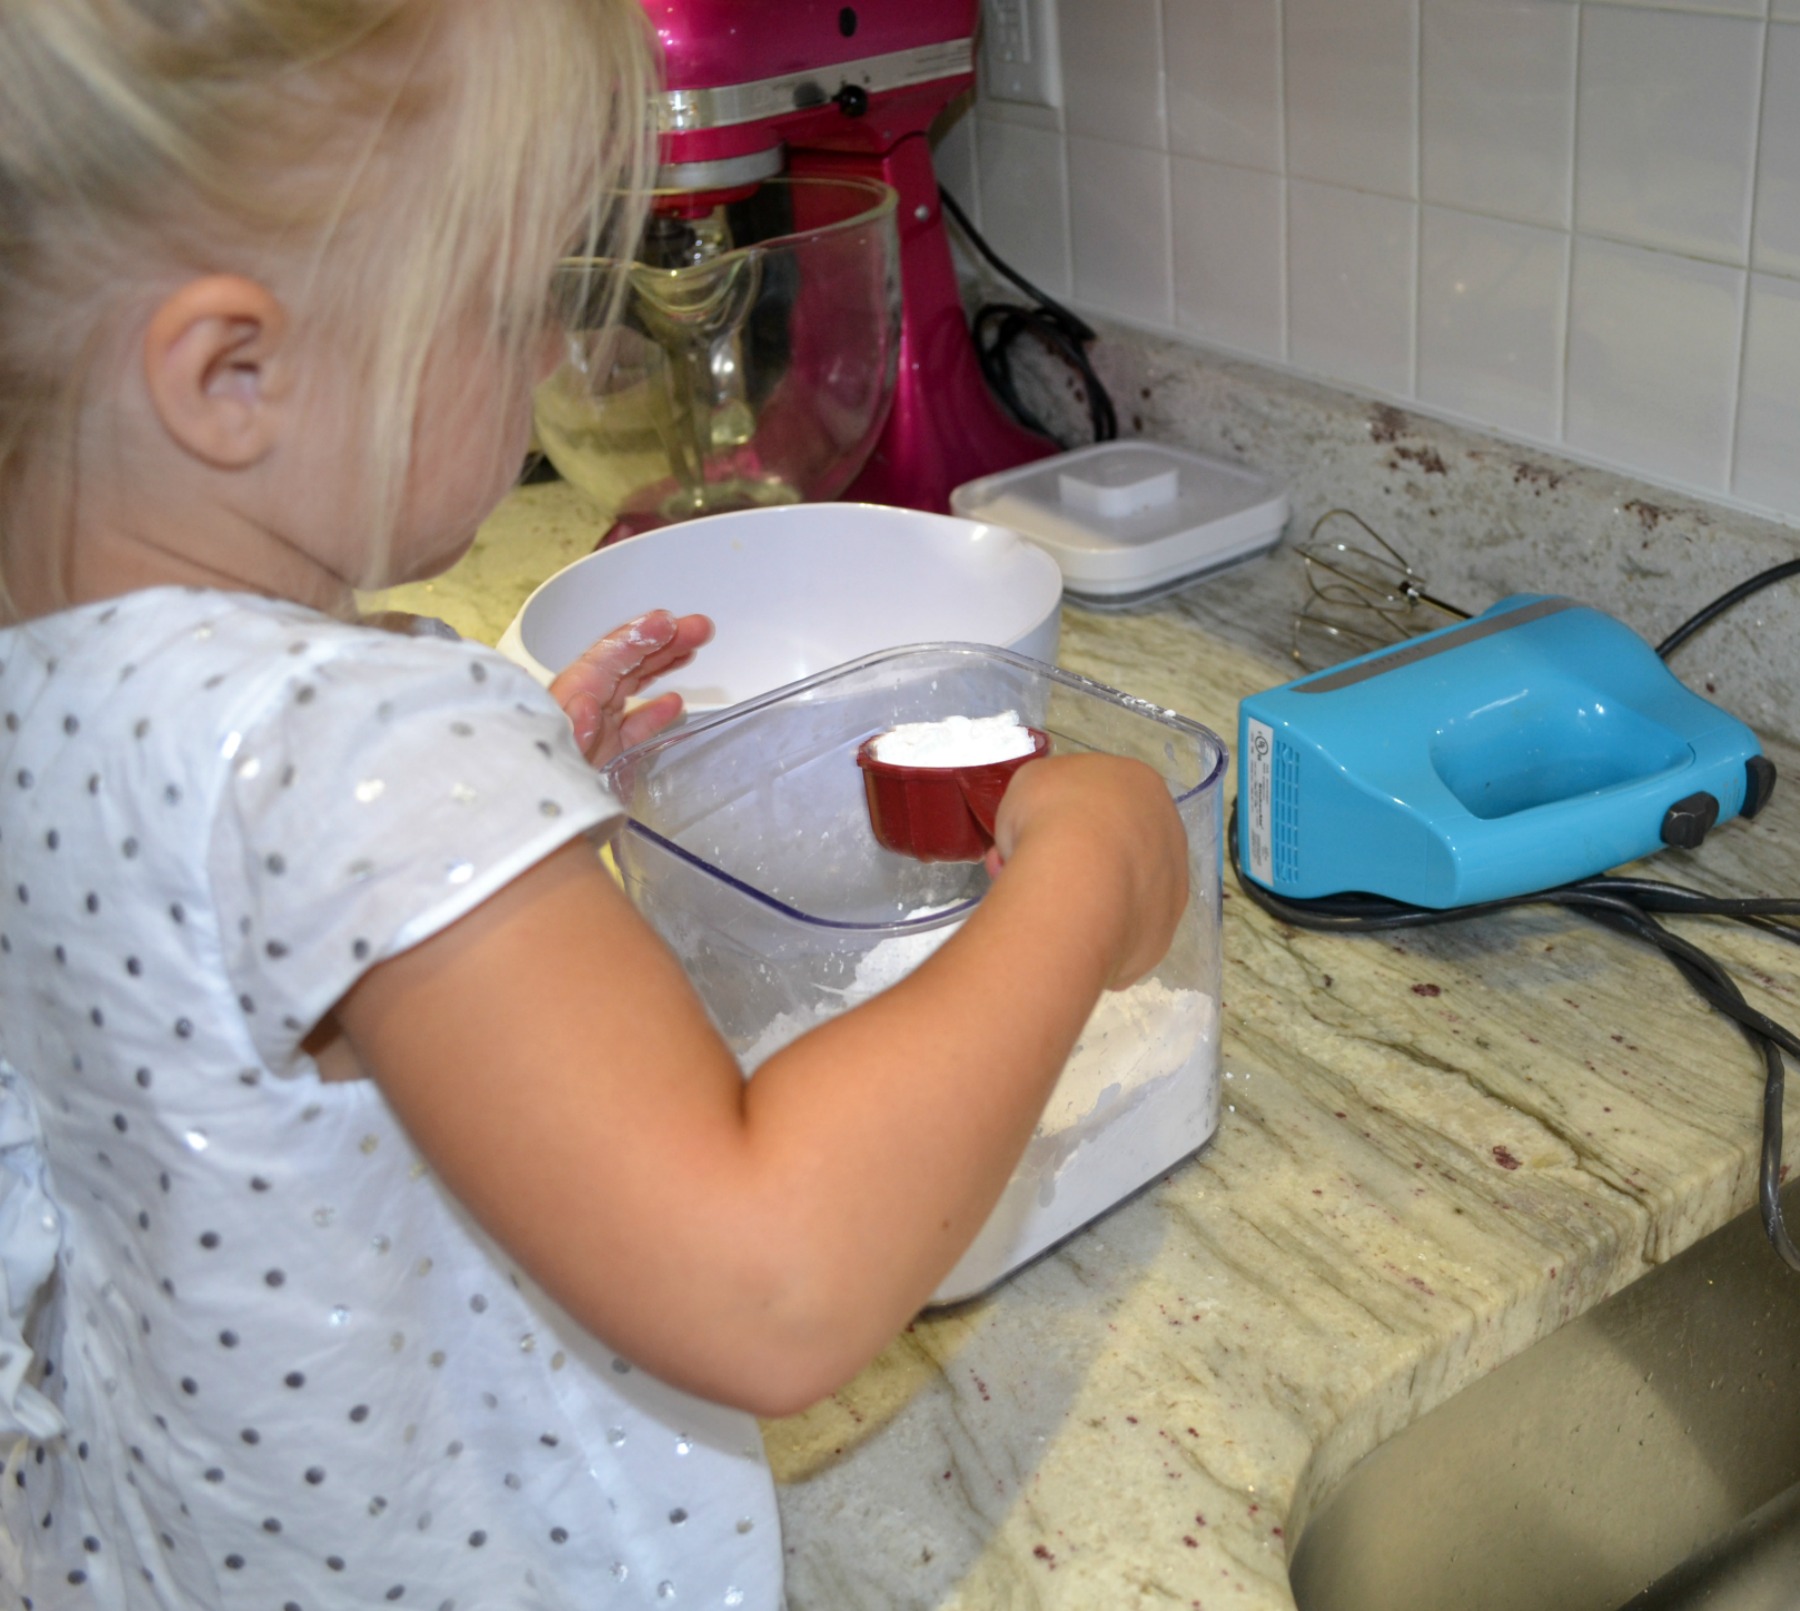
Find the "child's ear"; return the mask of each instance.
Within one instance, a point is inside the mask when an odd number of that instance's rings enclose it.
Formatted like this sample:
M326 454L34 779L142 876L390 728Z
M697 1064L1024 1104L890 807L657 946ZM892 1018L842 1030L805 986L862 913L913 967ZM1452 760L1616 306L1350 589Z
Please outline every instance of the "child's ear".
M181 448L215 468L245 468L261 460L274 445L290 380L289 319L281 300L258 282L236 275L210 275L187 282L157 306L143 341L144 374L151 402L166 431Z

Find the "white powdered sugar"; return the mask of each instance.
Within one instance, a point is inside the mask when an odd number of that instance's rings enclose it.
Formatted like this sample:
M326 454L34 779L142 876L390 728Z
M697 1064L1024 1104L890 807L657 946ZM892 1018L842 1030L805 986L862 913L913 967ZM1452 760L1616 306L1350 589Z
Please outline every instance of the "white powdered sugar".
M953 767L989 764L1032 754L1036 742L1029 728L1022 724L1016 710L989 717L952 716L937 721L902 724L877 737L872 748L875 758L886 764L925 767Z

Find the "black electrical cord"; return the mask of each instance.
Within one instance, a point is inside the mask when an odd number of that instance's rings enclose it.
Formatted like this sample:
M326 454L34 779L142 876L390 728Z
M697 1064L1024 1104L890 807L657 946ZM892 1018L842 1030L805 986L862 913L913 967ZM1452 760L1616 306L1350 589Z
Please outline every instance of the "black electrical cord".
M1234 802L1226 832L1230 860L1240 888L1253 903L1279 921L1299 928L1338 933L1379 932L1449 924L1534 904L1566 907L1660 951L1708 1005L1732 1020L1764 1060L1764 1085L1758 1197L1763 1227L1776 1252L1791 1269L1800 1272L1800 1255L1785 1226L1780 1201L1785 1069L1782 1053L1800 1057L1800 1036L1752 1007L1725 969L1707 953L1666 929L1652 914L1653 908L1692 915L1716 915L1741 920L1800 914L1800 900L1727 900L1678 886L1604 875L1530 893L1448 909L1426 908L1374 896L1344 895L1296 901L1279 896L1244 875L1238 851L1237 808ZM1800 931L1788 931L1787 937L1800 939Z
M1800 1035L1752 1007L1728 972L1707 952L1667 930L1655 914L1721 917L1797 944L1800 928L1779 919L1800 916L1800 899L1719 897L1652 879L1606 874L1547 889L1448 909L1425 908L1379 896L1349 893L1306 900L1281 897L1243 874L1239 853L1235 801L1226 834L1231 865L1240 888L1254 904L1284 924L1323 932L1356 933L1418 928L1463 921L1532 904L1562 906L1660 951L1708 1006L1732 1020L1763 1060L1764 1071L1757 1203L1767 1238L1788 1267L1800 1273L1800 1255L1785 1226L1780 1200L1786 1055L1800 1057ZM1800 559L1766 569L1705 605L1659 644L1655 651L1663 660L1720 615L1767 586L1800 573Z
M1777 564L1749 578L1702 608L1656 646L1656 654L1665 659L1690 638L1717 617L1755 593L1772 584L1800 573L1800 558Z
M983 375L1007 409L1027 428L1063 443L1021 398L1012 373L1011 350L1019 338L1029 332L1080 376L1095 443L1117 438L1117 417L1112 398L1091 364L1086 348L1098 338L1092 327L1022 276L995 253L951 194L940 186L940 201L974 249L994 270L1033 300L1033 308L991 301L978 307L971 326Z

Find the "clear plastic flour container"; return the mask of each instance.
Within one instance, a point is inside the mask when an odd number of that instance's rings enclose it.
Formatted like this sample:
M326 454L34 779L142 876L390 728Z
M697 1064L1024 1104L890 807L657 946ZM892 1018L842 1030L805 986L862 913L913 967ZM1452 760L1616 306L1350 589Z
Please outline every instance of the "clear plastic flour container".
M872 834L856 747L871 735L904 723L1011 712L1050 735L1052 753L1101 751L1141 758L1166 778L1189 834L1191 897L1172 948L1153 975L1127 991L1107 994L1096 1009L996 1210L933 1299L945 1303L975 1295L1132 1193L1206 1142L1217 1126L1223 785L1227 755L1218 737L1195 722L1001 648L937 643L875 653L691 723L620 756L607 771L630 817L614 851L629 896L677 954L747 1073L794 1037L904 977L969 915L988 885L980 862L923 862L881 848Z

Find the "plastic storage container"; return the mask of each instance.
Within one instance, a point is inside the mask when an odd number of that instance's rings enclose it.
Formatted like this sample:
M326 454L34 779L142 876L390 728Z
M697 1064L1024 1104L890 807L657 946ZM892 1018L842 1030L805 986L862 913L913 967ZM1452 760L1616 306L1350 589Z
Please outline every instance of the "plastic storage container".
M1068 597L1092 610L1125 609L1158 598L1272 548L1279 540L1290 512L1286 491L1245 467L1212 457L1154 443L1126 441L1090 445L981 478L953 490L952 512L1010 527L1041 546L1057 560Z
M1102 999L1050 1098L1025 1154L986 1225L933 1297L940 1304L972 1296L1086 1223L1206 1142L1217 1126L1220 894L1225 748L1207 728L1123 694L1005 650L963 643L883 650L717 713L629 751L606 769L630 816L614 852L630 897L676 952L746 1073L799 1034L905 976L967 917L988 886L981 862L925 862L881 848L871 829L856 748L871 735L903 723L1012 712L1049 735L1052 754L1088 750L1139 757L1166 778L1189 834L1191 897L1170 953L1146 981Z

